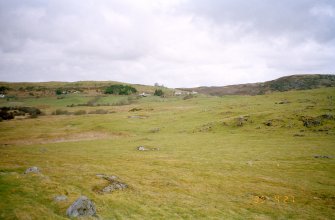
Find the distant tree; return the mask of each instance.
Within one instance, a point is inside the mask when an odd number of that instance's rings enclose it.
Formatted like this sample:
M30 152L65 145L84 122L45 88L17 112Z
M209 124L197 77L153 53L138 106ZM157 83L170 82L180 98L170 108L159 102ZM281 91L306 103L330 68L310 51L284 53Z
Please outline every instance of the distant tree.
M165 87L164 84L159 85L161 84L157 83L155 83L154 86L157 87Z
M154 93L155 96L163 96L164 94L164 92L160 89L156 89Z
M5 94L6 92L6 91L10 90L10 88L5 86L0 86L0 92L1 94Z
M105 90L105 94L109 94L124 95L129 95L137 92L137 90L133 87L127 85L123 85L117 84L116 85L112 85L106 88Z
M55 90L55 94L57 95L61 95L62 94L62 90L59 88Z

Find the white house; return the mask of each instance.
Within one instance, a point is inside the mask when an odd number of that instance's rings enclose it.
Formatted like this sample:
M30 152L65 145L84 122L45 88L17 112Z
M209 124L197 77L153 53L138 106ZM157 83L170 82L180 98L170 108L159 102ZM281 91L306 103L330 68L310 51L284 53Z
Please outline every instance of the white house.
M183 94L182 93L181 91L180 91L175 91L174 95L178 96Z
M139 95L139 96L144 97L150 96L151 95L144 92L140 94Z

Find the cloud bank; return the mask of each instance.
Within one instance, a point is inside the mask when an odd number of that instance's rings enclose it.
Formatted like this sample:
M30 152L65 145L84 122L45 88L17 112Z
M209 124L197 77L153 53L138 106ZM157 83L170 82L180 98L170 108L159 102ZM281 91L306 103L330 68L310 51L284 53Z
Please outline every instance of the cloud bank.
M223 85L270 80L284 75L308 73L321 73L334 74L335 66L335 2L331 0L247 0L148 0L144 1L82 0L13 0L0 2L0 81L49 81L110 80L134 83L149 84L159 83L171 87L188 87L204 85Z

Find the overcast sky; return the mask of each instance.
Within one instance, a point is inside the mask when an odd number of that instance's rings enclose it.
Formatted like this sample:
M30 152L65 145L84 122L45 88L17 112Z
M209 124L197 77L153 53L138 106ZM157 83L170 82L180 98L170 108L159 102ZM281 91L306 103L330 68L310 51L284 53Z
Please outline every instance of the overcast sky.
M205 85L223 85L270 80L285 75L308 73L335 74L335 0L175 0L22 0L0 0L0 81L68 81L91 80L109 80L152 85L156 82L171 87L189 87Z

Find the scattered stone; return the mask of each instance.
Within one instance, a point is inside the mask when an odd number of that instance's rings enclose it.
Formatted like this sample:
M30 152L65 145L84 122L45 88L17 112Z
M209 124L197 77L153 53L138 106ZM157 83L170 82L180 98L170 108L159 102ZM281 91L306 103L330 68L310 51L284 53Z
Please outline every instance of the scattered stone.
M248 161L247 163L250 167L251 165L252 167L253 163L252 161Z
M332 157L331 156L323 155L314 155L314 158L320 158L327 159L331 159Z
M118 178L117 176L111 175L111 176L103 174L97 174L96 176L100 178L102 178L108 181L110 184L102 189L103 190L98 190L98 192L103 193L110 193L116 190L122 190L128 187L128 185L117 180Z
M147 151L149 149L147 149L143 146L139 146L138 145L137 150L142 151Z
M149 150L154 151L158 151L161 149L157 148L147 148L143 146L139 146L138 145L137 150L142 151L151 151Z
M102 189L102 192L105 193L110 193L116 190L122 190L128 187L127 185L118 181L114 180L109 182L111 182L111 184Z
M95 204L89 199L85 196L81 196L68 208L66 212L67 216L71 217L90 216L94 216L96 215L96 211Z
M31 167L27 169L26 170L24 173L24 174L33 173L40 173L40 169L39 168L34 166L35 167Z
M59 195L54 197L54 201L57 202L66 201L67 200L67 196L63 195Z

